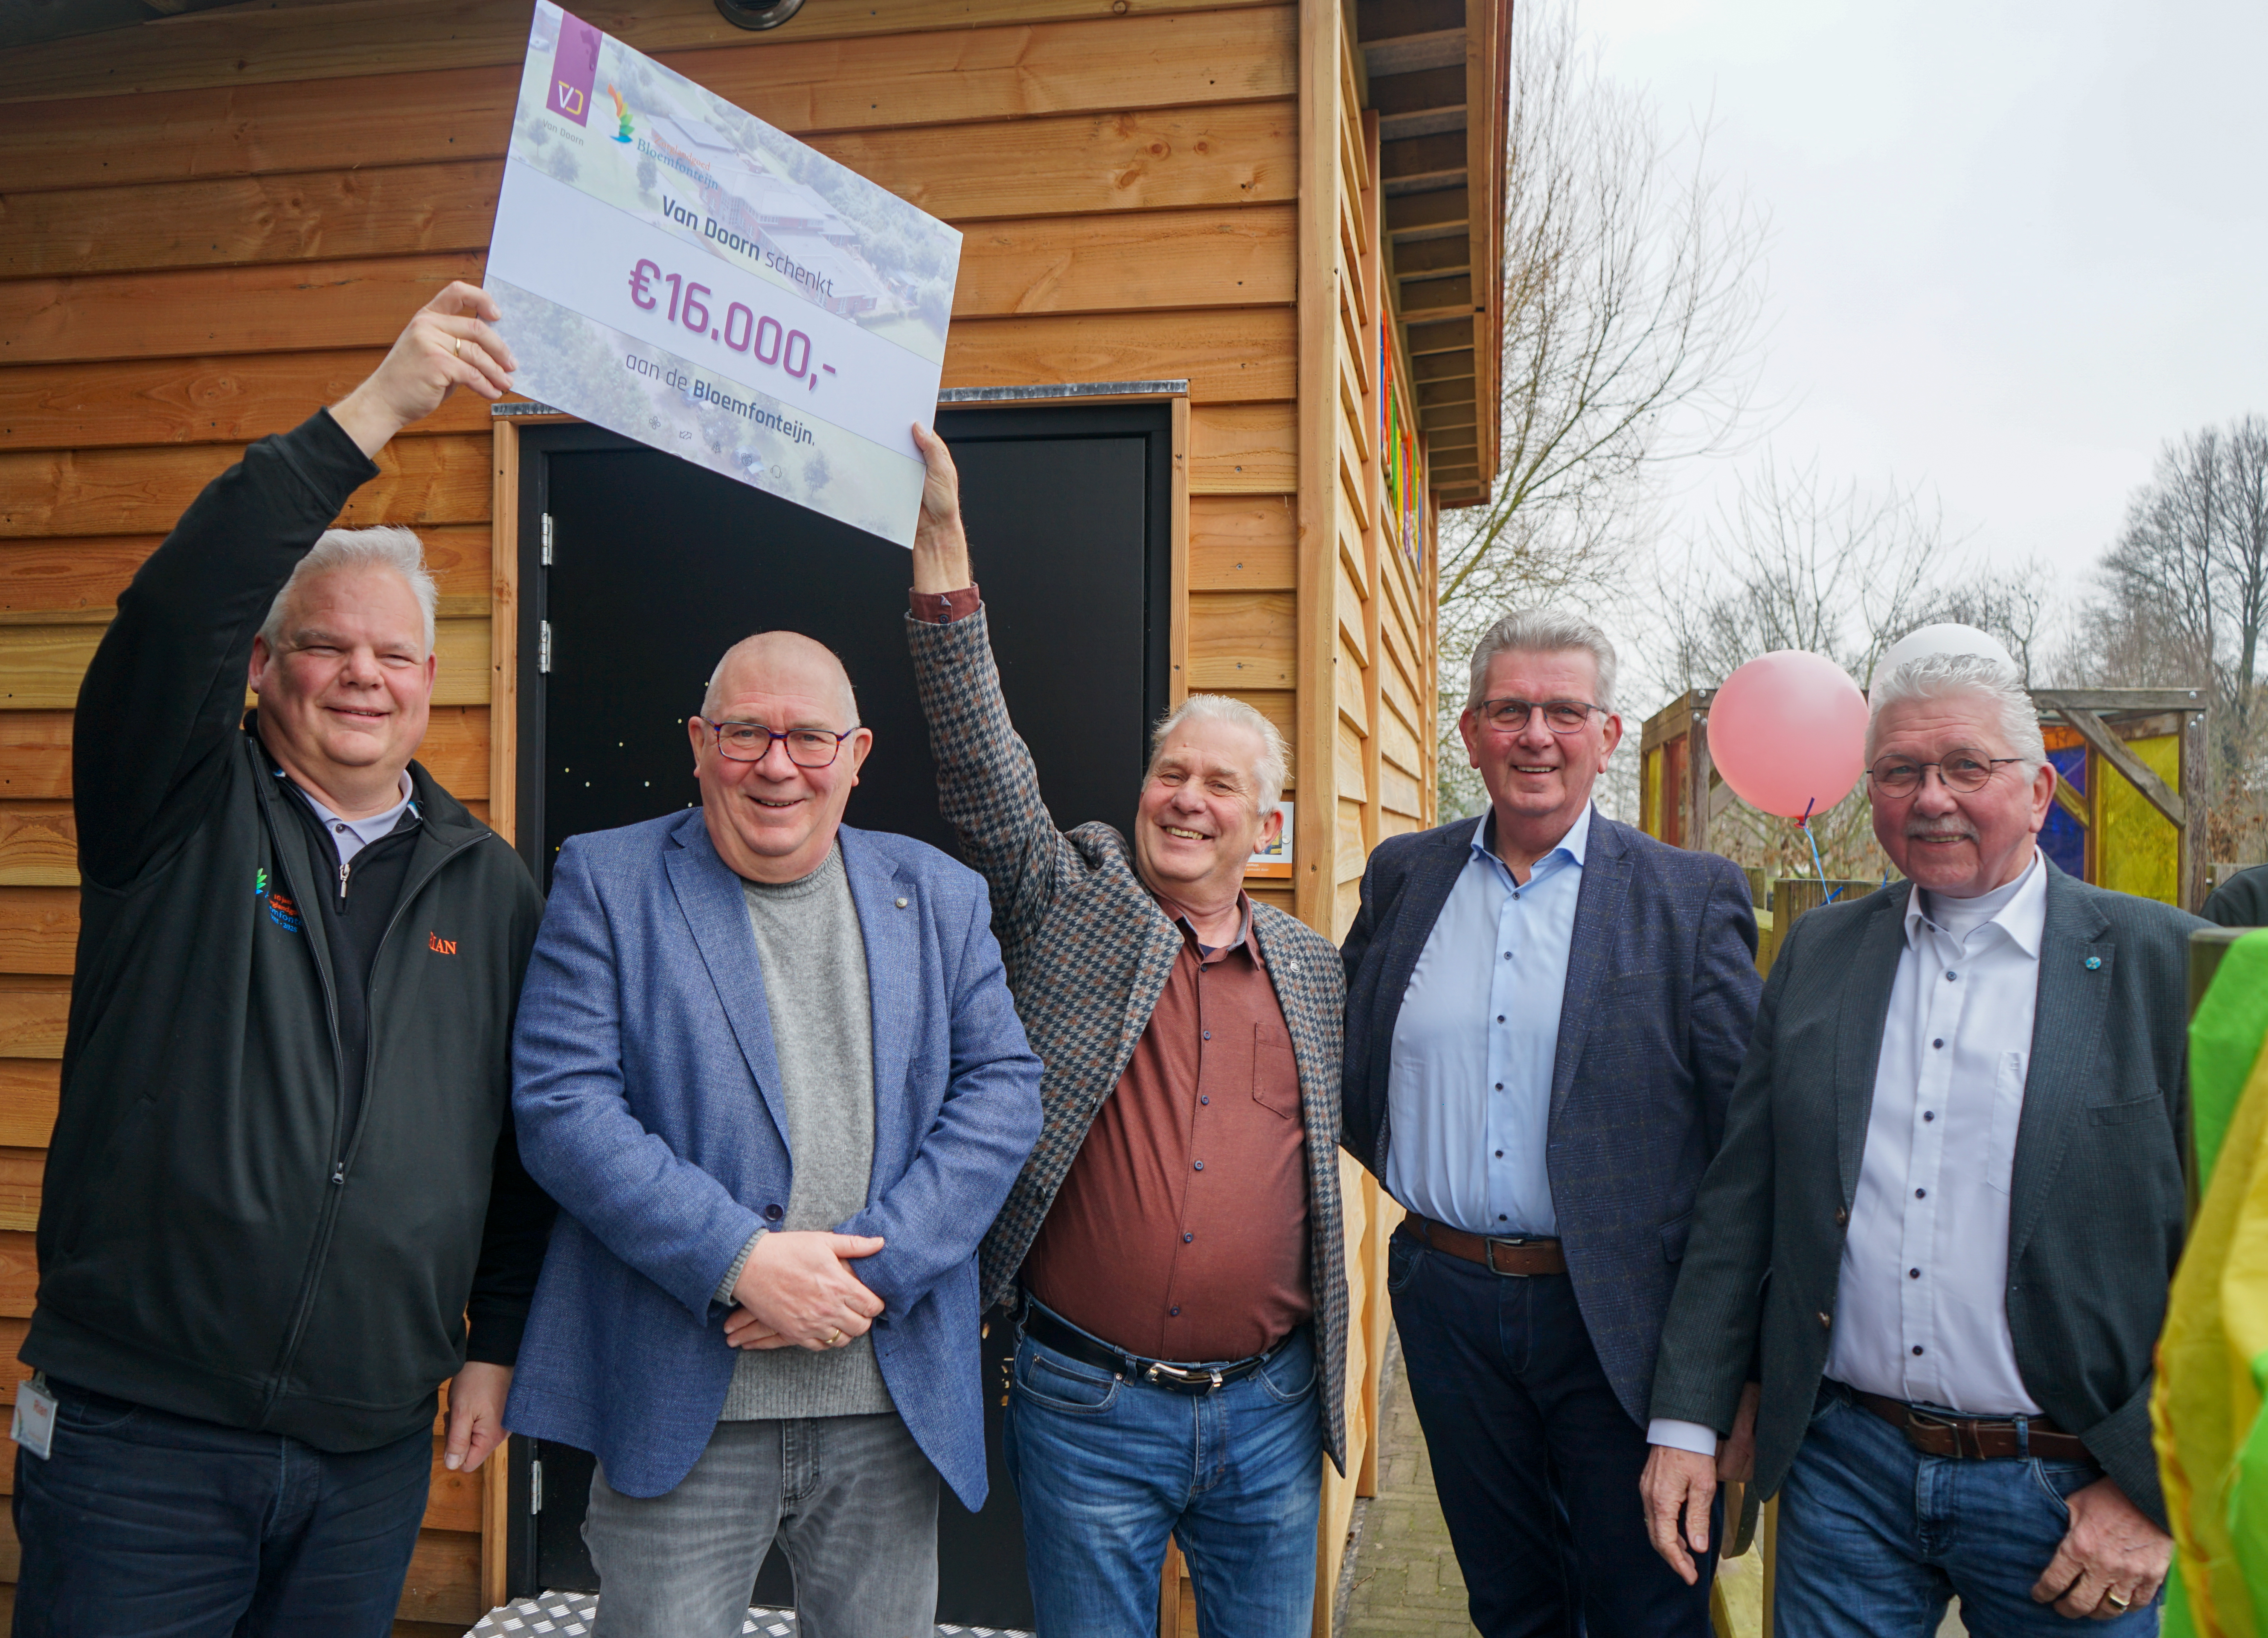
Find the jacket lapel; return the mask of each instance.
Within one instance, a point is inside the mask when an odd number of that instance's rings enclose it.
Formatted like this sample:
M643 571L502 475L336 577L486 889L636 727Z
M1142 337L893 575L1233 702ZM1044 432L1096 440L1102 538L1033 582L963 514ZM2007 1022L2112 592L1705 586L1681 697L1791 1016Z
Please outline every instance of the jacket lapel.
M918 1132L906 1102L913 1020L902 998L919 992L920 915L915 883L902 879L891 864L866 842L863 833L846 824L838 832L843 862L865 946L872 1016L875 1146L876 1162L881 1160L881 1133Z
M1852 1204L1864 1148L1884 1029L1898 963L1904 948L1904 917L1911 889L1904 893L1884 893L1859 936L1859 948L1844 983L1838 1007L1834 1080L1841 1201L1845 1210Z
M1561 1007L1550 1095L1550 1120L1556 1124L1564 1115L1591 1019L1597 1008L1588 1001L1602 981L1627 889L1631 863L1625 843L1614 824L1593 809L1590 815Z
M2032 1042L2017 1136L2011 1186L2008 1265L2013 1272L2050 1200L2054 1179L2083 1111L2085 1088L2094 1078L2097 1044L2112 977L2116 948L2110 924L2073 881L2044 858L2046 904Z
M718 995L719 1006L784 1147L788 1144L789 1125L781 1093L762 978L740 881L715 852L701 809L695 807L671 833L678 846L665 855L672 888Z
M1472 841L1487 815L1442 831L1414 862L1394 916L1391 946L1376 994L1386 1001L1386 1010L1373 1028L1375 1041L1389 1044L1402 1001L1425 945L1470 855ZM1382 1069L1377 1084L1385 1085Z

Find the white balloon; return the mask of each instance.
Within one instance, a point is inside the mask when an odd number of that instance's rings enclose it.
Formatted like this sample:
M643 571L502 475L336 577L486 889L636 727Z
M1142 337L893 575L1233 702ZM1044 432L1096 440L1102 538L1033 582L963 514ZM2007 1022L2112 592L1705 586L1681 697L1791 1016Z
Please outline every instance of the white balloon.
M1869 681L1868 697L1876 696L1888 678L1901 666L1916 660L1946 654L1971 654L1992 659L2019 675L2021 669L2006 647L1988 633L1963 623L1944 623L1920 627L1893 644L1880 658Z

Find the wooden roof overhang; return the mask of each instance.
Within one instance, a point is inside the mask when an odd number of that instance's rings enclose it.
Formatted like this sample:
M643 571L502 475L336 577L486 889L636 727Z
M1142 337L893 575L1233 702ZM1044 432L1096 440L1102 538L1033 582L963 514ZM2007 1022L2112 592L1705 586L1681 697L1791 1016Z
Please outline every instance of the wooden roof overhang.
M1358 40L1367 71L1369 106L1379 114L1388 278L1420 432L1425 438L1431 488L1437 505L1453 507L1486 503L1498 463L1501 380L1504 201L1512 0L1355 0Z

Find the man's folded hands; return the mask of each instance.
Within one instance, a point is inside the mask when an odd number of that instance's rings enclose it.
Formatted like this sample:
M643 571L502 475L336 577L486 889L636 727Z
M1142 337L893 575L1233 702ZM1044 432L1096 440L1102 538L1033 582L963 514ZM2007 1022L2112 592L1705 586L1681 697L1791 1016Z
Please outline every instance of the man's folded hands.
M883 1238L815 1231L774 1231L759 1237L733 1288L736 1304L725 1320L725 1339L734 1347L766 1349L797 1346L815 1352L844 1346L867 1331L886 1304L851 1272L850 1262L881 1251Z

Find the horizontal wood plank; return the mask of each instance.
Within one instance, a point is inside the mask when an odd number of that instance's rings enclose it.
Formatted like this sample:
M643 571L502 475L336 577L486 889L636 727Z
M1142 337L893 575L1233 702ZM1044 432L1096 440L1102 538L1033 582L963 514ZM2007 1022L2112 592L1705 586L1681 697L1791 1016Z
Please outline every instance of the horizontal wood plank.
M70 888L45 887L0 888L0 973L67 978L72 971L79 922L77 889Z
M1189 687L1194 690L1234 690L1293 687L1296 655L1295 596L1286 593L1192 593L1189 617Z
M378 367L386 350L374 347L317 352L144 358L23 365L0 369L0 450L241 442L290 430L322 406L337 402ZM447 432L489 434L490 403L469 392L457 391L414 428L413 437Z
M8 1086L0 1095L0 1143L28 1143L35 1148L48 1139L23 1137L26 1129L44 1133L55 1121L55 1090L63 1052L63 1034L70 1024L70 981L66 978L0 978L0 1077Z
M988 218L1046 216L1292 201L1296 196L1297 104L1284 101L1057 117L955 127L945 132L919 129L815 135L812 145L931 213L956 223ZM951 153L951 164L939 164L940 150Z
M68 802L0 801L0 886L77 886L75 817Z
M400 75L521 62L527 44L530 14L523 0L363 0L359 4L245 7L14 48L0 59L0 101L14 102L304 81L328 77ZM788 41L879 36L1199 11L1249 4L1252 0L812 0L797 17ZM750 36L696 0L586 0L576 9L586 21L650 55L718 48L760 51L770 35Z
M0 613L87 611L113 608L135 572L164 538L157 535L0 541ZM443 599L488 599L490 593L490 531L486 524L420 528L428 568Z
M485 250L241 268L211 268L21 279L0 284L0 365L390 346L412 313L452 279L480 280Z
M1290 303L1296 296L1296 209L1286 204L988 222L966 230L954 297L954 319L1025 313L1120 313L1138 309L1183 308Z
M156 269L302 262L413 253L486 249L494 219L503 161L490 159L0 195L0 277L22 278Z
M754 41L729 30L716 48L661 54L666 65L774 125L795 134L1286 97L1295 94L1296 9L1263 4L1253 10L1130 10L1125 16L1084 5L1074 21L1010 21L942 36L897 32L823 39L804 32L819 7L807 7L792 32ZM359 75L350 85L322 80L234 85L51 102L0 131L0 170L20 188L62 189L341 167L501 158L520 80L516 48L492 66L461 67L462 58L409 73Z
M19 799L68 797L70 790L71 712L0 711L0 797Z
M1297 432L1295 406L1288 402L1243 404L1193 404L1190 415L1189 489L1193 498L1206 495L1284 494L1297 491Z
M1189 586L1191 590L1292 589L1296 587L1296 513L1292 496L1196 495L1190 500Z
M1244 310L1209 310L1194 314L1136 313L1089 317L1035 316L960 321L951 328L942 382L947 387L1186 378L1193 406L1285 398L1294 390L1296 317L1290 306Z
M52 452L0 452L0 539L167 532L201 490L240 456L239 447L220 446ZM491 438L483 434L396 439L379 455L380 476L353 494L336 520L339 528L392 522L415 527L486 521L492 500Z

